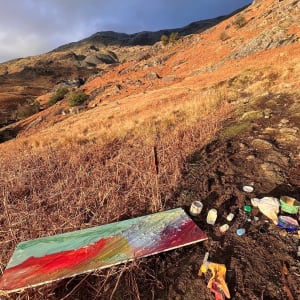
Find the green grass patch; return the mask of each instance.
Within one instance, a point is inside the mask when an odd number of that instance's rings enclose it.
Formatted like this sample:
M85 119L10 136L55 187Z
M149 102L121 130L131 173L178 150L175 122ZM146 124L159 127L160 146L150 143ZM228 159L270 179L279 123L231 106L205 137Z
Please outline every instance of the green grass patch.
M246 122L239 123L229 127L230 128L225 129L224 133L223 134L224 137L233 137L245 132L247 132L251 127L251 123L248 121L244 121Z

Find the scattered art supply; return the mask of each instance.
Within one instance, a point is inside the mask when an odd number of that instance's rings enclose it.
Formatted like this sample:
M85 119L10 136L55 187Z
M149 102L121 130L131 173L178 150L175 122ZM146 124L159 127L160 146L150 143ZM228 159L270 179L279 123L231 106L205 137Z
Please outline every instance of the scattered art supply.
M293 218L289 216L279 216L278 221L278 226L281 228L292 231L295 230L299 229L299 225L297 221Z
M138 258L144 257L202 241L208 239L206 235L193 221L182 208L175 209L127 220L72 232L45 237L20 243L13 254L0 280L0 292L10 293L57 280L96 270L106 268Z
M255 189L251 186L243 186L243 191L248 193L252 193L254 190Z
M278 199L273 197L263 197L262 199L254 198L251 199L251 203L254 207L258 207L261 212L262 213L266 216L273 221L274 225L278 223L278 219L277 215L279 212L279 208L280 204Z
M224 264L220 264L208 261L209 252L206 252L203 262L198 273L199 276L206 273L209 269L212 275L207 285L208 288L216 295L215 291L217 287L217 289L220 293L225 295L228 299L230 298L230 294L226 281L225 282L226 276L226 267Z
M250 205L246 205L245 207L244 205L244 211L248 213L250 213L252 211L252 207Z
M214 225L216 221L217 217L217 210L215 209L210 209L207 216L207 223L211 225Z
M212 280L211 288L210 289L213 294L214 294L215 300L225 300L225 296L223 290L222 292L222 287L221 285L218 281L214 280Z
M226 216L227 221L231 222L233 219L235 215L233 213L229 213L227 217Z
M224 233L229 229L229 225L227 224L223 224L225 225L220 226L219 231L222 233Z
M246 231L245 228L239 228L241 229L237 229L236 233L240 236L244 235Z
M300 204L300 202L298 201L294 198L287 196L283 196L279 198L281 199L280 200L281 210L290 214L297 214L299 210Z
M201 213L203 206L202 202L200 201L196 201L192 202L192 203L190 207L190 214L193 216L197 216Z

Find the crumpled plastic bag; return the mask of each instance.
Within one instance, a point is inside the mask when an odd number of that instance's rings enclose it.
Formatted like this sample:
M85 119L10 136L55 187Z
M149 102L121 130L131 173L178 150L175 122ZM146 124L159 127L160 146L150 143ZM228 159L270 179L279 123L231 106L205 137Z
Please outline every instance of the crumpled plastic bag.
M277 216L279 212L280 203L278 199L274 197L263 197L262 199L254 198L251 199L251 203L254 207L258 207L261 212L266 216L273 221L273 223L277 225L278 223L278 216Z

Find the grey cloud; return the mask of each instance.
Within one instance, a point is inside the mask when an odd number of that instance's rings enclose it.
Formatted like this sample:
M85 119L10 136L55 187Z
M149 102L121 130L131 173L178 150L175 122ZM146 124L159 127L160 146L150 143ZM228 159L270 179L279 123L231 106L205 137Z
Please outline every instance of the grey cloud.
M138 0L88 0L84 1L74 0L12 0L1 3L0 20L0 62L12 58L33 55L48 51L63 44L84 38L98 31L110 30L129 33L147 30L153 31L161 29L181 27L195 21L214 17L228 13L251 2L251 0L151 0L144 1Z

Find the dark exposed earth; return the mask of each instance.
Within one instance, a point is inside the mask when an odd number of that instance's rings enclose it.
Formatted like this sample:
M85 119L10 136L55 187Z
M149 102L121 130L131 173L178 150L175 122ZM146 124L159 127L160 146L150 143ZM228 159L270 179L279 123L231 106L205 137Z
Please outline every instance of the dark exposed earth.
M244 205L251 205L251 198L270 196L279 198L285 194L300 200L299 118L291 119L292 111L299 103L298 96L265 94L257 101L244 101L245 110L249 111L241 116L238 124L228 126L223 135L200 151L192 155L187 163L182 185L176 200L176 204L185 206L188 211L191 201L198 200L203 201L204 207L199 217L194 218L196 223L207 232L209 240L186 249L177 250L180 259L174 253L169 260L178 265L180 272L170 264L165 273L171 278L177 278L169 284L169 291L162 299L214 299L213 295L206 287L209 276L205 278L198 277L197 273L206 251L210 252L210 261L225 264L227 268L227 281L232 299L300 299L300 257L296 255L299 244L299 234L295 231L287 231L278 227L255 207L250 214L244 211ZM218 216L215 226L206 224L206 216L209 208L217 208ZM227 222L231 227L225 234L221 234L217 228ZM254 187L252 194L243 191L243 185L250 185ZM232 222L226 221L226 217L231 211L236 215ZM246 228L246 233L240 237L235 231L239 228ZM257 109L255 113L250 110L254 103ZM261 111L269 114L259 115ZM299 219L299 215L290 215ZM289 215L281 211L281 215ZM293 133L290 137L287 132Z
M209 252L209 261L225 264L227 269L226 280L232 299L300 299L300 258L297 254L299 243L299 232L281 229L254 207L250 213L245 212L244 205L251 205L251 197L261 198L267 196L278 197L285 195L300 199L299 117L294 113L299 106L298 95L274 94L267 93L257 98L242 100L245 112L241 111L232 120L228 120L224 130L217 138L202 149L192 154L186 162L180 186L166 209L183 206L188 213L191 202L201 200L204 206L201 215L192 219L208 234L208 240L203 242L136 261L120 269L110 269L91 276L104 276L111 275L107 283L109 287L105 293L105 287L95 299L203 299L214 299L213 293L206 287L211 274L207 272L205 276L199 277L198 272L206 252ZM87 277L83 275L71 280L62 281L57 288L67 299L87 299L88 295L95 297L96 287L77 285ZM212 208L218 209L218 217L214 226L206 223L207 211ZM229 230L222 235L218 228L226 223L230 225ZM254 192L248 193L243 191L243 185L254 186ZM231 211L236 215L230 223L225 218ZM68 283L68 291L75 287L69 298L63 287ZM235 231L240 228L245 228L245 235L239 236ZM299 219L299 214L290 216ZM111 290L112 279L115 290ZM280 215L288 215L281 211ZM93 277L88 280L91 284ZM256 111L251 110L255 106ZM236 118L240 121L235 123Z

